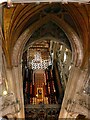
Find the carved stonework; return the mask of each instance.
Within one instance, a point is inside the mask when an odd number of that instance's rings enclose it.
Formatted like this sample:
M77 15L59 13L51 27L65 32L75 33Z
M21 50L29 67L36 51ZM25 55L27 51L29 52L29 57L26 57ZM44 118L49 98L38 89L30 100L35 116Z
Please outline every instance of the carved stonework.
M76 105L76 101L71 99L68 99L67 104L68 105L64 108L66 109L68 113L73 112L74 112L74 109Z
M13 93L9 93L11 94L8 94L4 96L0 96L0 116L4 116L8 114L14 114L20 111L20 105L19 101L15 100L14 94Z
M41 104L39 105L31 105L25 106L26 111L25 109L26 113L26 118L31 118L36 119L40 120L38 119L42 120L49 119L53 117L53 118L58 119L59 109L59 105L57 104L52 105L48 104L49 105Z
M88 78L85 83L84 86L83 90L84 94L88 95L89 97L90 95L90 76L89 74Z
M79 99L78 102L80 106L81 104L81 106L86 108L86 109L90 110L90 103L88 101L88 103L84 100L83 99Z
M71 114L72 113L79 114L83 114L88 117L88 115L90 111L90 106L89 102L86 101L82 99L79 98L74 100L73 99L69 99L67 102L67 106L65 108L67 112Z

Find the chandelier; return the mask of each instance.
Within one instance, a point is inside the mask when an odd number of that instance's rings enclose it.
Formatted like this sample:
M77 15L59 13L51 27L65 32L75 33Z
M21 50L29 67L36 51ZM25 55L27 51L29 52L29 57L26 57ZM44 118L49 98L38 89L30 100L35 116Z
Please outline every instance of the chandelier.
M44 60L43 58L42 60L41 53L37 52L36 52L34 56L34 60L33 58L32 61L29 61L28 59L28 64L29 68L31 65L33 70L38 69L44 69L48 68L49 65L51 65L51 63L50 59Z

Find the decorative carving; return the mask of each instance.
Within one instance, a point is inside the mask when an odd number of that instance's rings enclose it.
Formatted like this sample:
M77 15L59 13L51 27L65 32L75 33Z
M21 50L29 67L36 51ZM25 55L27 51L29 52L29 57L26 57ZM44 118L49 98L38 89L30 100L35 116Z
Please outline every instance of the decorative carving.
M80 99L74 100L70 99L67 101L67 105L65 109L68 110L66 111L70 113L71 112L79 113L76 111L78 111L77 108L78 110L77 105L81 105L79 106L84 107L88 110L90 110L90 104L85 101L86 100Z
M65 108L67 111L68 112L74 112L75 104L76 106L76 101L71 99L70 98L67 102L67 107Z
M90 110L90 103L88 101L88 103L84 100L83 99L79 99L78 101L79 105L83 106L84 107L89 110Z
M88 78L84 85L83 91L85 95L86 94L90 96L90 76L88 76Z
M84 69L86 70L80 70L82 71L81 75L82 73L82 81L78 84L82 83L81 84L79 87L78 92L77 90L77 95L83 96L88 93L89 96L90 91L89 93L90 89L89 86L90 82L89 78L90 79L88 74L88 70Z
M33 118L34 119L39 118L37 119L44 120L46 118L48 118L53 117L58 119L59 111L60 106L58 104L50 105L52 104L47 105L43 104L39 104L41 105L28 105L25 107L26 111L25 109L26 113L26 117Z
M20 104L18 100L15 100L15 98L13 94L11 93L9 94L8 94L5 96L0 96L0 115L2 116L3 114L3 116L7 114L14 114L20 111Z

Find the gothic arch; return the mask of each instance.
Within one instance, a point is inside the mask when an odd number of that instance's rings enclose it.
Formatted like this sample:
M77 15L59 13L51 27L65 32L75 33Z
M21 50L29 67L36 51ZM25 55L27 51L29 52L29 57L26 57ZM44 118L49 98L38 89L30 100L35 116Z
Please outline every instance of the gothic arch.
M56 16L52 14L50 14L46 16L35 23L27 29L25 30L18 39L15 45L14 46L12 53L12 57L11 55L12 61L12 66L17 66L20 62L20 61L22 54L23 49L26 43L30 37L34 32L36 30L41 26L46 23L50 21L53 21L54 22L64 31L68 38L71 44L72 49L73 53L73 55L74 65L80 67L82 63L83 57L83 49L80 39L74 30L64 21Z
M23 50L25 46L26 43L33 33L44 24L50 21L55 22L65 33L70 41L72 49L73 58L74 66L76 66L80 67L82 63L83 57L83 48L80 40L78 36L72 28L64 21L56 16L51 14L48 14L48 15L41 19L25 30L18 39L15 45L14 46L11 56L12 69L13 79L11 79L16 81L14 81L16 85L15 90L16 96L20 102L21 104L22 109L18 117L22 117L23 116L24 118L24 109L23 88L22 75L21 60L23 52Z

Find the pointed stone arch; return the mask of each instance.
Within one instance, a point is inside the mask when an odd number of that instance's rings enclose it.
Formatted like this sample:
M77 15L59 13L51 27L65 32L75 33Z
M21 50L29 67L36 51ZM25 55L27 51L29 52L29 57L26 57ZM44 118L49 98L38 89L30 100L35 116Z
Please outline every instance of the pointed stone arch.
M24 47L28 40L34 32L38 29L44 24L50 21L54 22L55 23L64 31L70 42L72 48L73 60L74 66L80 67L82 65L83 57L83 49L80 38L78 36L74 30L64 21L57 16L52 14L48 14L48 15L44 17L38 21L36 22L24 31L18 39L13 48L13 50L11 56L12 69L13 79L15 79L16 91L15 89L16 96L20 101L22 109L19 115L19 117L24 117L24 109L23 92L23 86L22 73L21 60L23 52Z
M83 49L80 38L78 36L74 30L64 21L57 16L52 14L48 14L48 15L41 19L25 30L18 39L15 45L14 46L12 53L12 57L11 55L12 61L12 65L17 66L20 62L20 61L22 54L21 54L24 47L26 43L32 34L39 28L44 24L50 21L51 21L57 24L65 33L68 38L70 43L71 43L72 50L73 52L73 56L74 64L77 66L81 66L83 58Z

